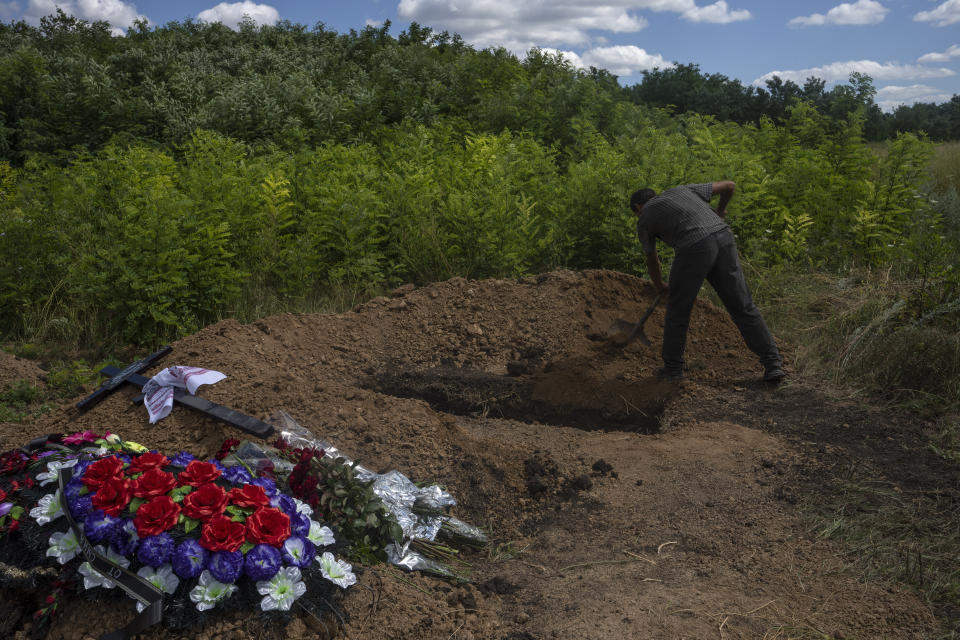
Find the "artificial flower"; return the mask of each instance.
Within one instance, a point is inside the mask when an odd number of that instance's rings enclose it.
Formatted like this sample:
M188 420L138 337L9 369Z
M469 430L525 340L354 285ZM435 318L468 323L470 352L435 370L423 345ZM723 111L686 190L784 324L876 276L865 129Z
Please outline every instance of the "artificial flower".
M253 479L253 477L247 469L240 465L235 465L224 468L223 477L233 484L249 484Z
M135 552L140 544L140 538L135 524L132 519L124 519L114 528L110 542L111 548L118 553L126 556Z
M88 429L87 431L79 432L65 436L63 439L64 444L74 445L78 445L86 443L92 443L100 437Z
M352 570L351 565L334 557L331 552L325 552L317 558L317 562L320 564L321 572L325 578L344 589L356 583L356 578Z
M67 496L68 505L68 509L75 519L80 520L86 518L93 509L91 493L74 497Z
M292 498L296 506L296 512L306 515L308 518L313 515L313 508L308 504L296 498Z
M222 515L227 504L228 494L223 488L213 483L207 483L199 487L184 498L181 506L185 516L198 520L207 521L212 517Z
M7 515L13 508L14 504L10 502L2 502L0 505L0 517Z
M309 566L314 561L315 551L314 545L306 538L301 536L293 535L288 538L284 541L282 549L284 562L288 565L302 568Z
M191 461L196 459L190 452L182 451L174 457L169 464L179 467L187 467Z
M138 456L132 458L126 473L131 474L142 473L152 469L161 469L170 464L170 460L165 455L155 452L145 452Z
M72 527L65 532L57 532L50 535L49 542L49 546L46 553L47 556L55 557L60 564L65 564L77 556L80 550L80 545Z
M195 578L201 574L208 563L210 552L204 548L194 538L188 538L179 544L174 551L172 558L172 565L174 570L178 576L184 579L190 579Z
M311 520L309 532L306 537L317 547L327 546L335 542L334 536L332 530L328 527L323 525L317 521Z
M160 567L168 562L173 554L175 546L173 538L166 531L162 533L142 539L137 550L137 557L139 561L146 565L153 567Z
M176 487L177 483L176 479L173 474L165 471L158 467L151 467L144 472L141 476L134 481L133 486L133 495L140 498L148 499L158 496L165 495Z
M116 455L101 458L87 467L82 479L83 483L91 490L96 490L104 482L121 474L124 467L123 461Z
M274 576L279 569L282 563L282 556L279 550L271 546L262 544L258 544L247 552L244 559L244 571L247 576L255 581L261 581L268 580Z
M116 515L128 505L133 495L133 486L129 479L122 476L118 476L103 481L98 488L92 499L92 506L103 511L109 515Z
M120 523L120 519L108 514L101 510L92 510L86 517L83 522L83 529L85 537L92 543L96 544L109 541Z
M179 584L179 579L174 573L170 564L166 564L157 568L146 566L138 570L137 574L152 584L163 593L172 594L176 589ZM138 600L137 601L136 607L138 612L142 612L147 606Z
M270 503L270 499L263 487L251 484L247 484L240 488L234 488L230 490L228 494L231 503L242 508L255 508L265 506Z
M290 518L278 509L262 507L246 519L247 536L253 543L267 544L279 548L283 542L290 534Z
M141 444L131 441L125 441L124 444L125 448L136 453L142 453L148 451L147 447Z
M297 512L297 508L293 498L285 494L279 493L270 497L270 506L279 509L284 513L290 515Z
M257 591L264 596L261 602L261 609L265 611L276 610L289 611L294 601L306 592L306 586L301 580L301 575L299 569L295 567L283 567L269 580L257 582Z
M217 603L226 598L230 597L237 589L236 585L222 583L216 580L212 575L209 570L204 570L200 576L198 585L191 590L190 594L190 598L196 605L197 610L201 612L215 607Z
M218 551L211 554L208 568L213 576L219 581L225 583L234 583L241 575L244 564L244 555L238 550L236 551Z
M158 534L171 528L176 525L181 509L169 496L157 496L142 504L137 510L134 521L139 535L143 538Z
M95 570L89 562L83 562L78 569L79 573L84 577L83 583L85 589L89 589L100 587L107 589L111 589L117 586L116 583L109 579L99 572ZM94 550L111 562L125 569L130 566L130 560L110 549L97 545Z
M203 526L199 544L210 551L237 551L245 541L247 531L243 523L233 521L228 517L221 515L210 518Z
M47 471L36 475L36 480L40 482L40 486L45 486L58 479L60 469L74 467L77 463L77 458L65 460L56 460L50 461L47 465Z
M180 473L177 479L179 485L188 485L196 487L212 482L221 475L221 471L213 463L194 460L189 463L184 471Z
M60 491L58 488L53 494L47 494L40 499L38 505L30 510L30 516L34 518L40 526L45 525L64 514L61 508Z

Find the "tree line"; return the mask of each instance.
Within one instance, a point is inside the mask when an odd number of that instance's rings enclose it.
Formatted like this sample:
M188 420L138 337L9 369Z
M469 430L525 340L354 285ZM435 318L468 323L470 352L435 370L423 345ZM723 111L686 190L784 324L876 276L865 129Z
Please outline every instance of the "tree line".
M319 23L312 28L284 21L272 26L241 25L239 30L187 20L153 28L138 22L122 38L111 35L108 23L83 21L59 11L35 27L22 22L0 23L0 158L20 167L30 154L69 155L73 150L97 150L113 139L170 145L185 142L196 129L209 130L253 144L274 144L291 150L323 143L365 140L382 126L411 121L429 126L443 118L458 121L460 130L482 133L525 130L546 144L564 146L574 138L573 119L584 120L606 135L617 103L628 102L703 114L743 124L769 118L780 123L793 103L802 99L837 120L859 109L864 112L864 134L869 141L890 138L901 132L924 132L935 140L960 138L960 96L941 106L920 104L883 115L873 101L875 93L870 77L858 75L826 92L824 81L811 78L802 87L775 77L763 88L745 86L720 74L703 74L695 63L647 71L639 84L620 88L616 77L601 69L576 70L564 59L535 50L522 60L503 49L474 50L458 36L413 24L394 38L388 24L340 34Z

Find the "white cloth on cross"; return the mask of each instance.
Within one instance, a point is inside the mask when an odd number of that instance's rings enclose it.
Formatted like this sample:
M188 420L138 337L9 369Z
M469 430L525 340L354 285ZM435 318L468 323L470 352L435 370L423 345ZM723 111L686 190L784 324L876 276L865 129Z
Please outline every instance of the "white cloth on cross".
M171 366L161 371L143 386L144 403L148 411L150 424L153 424L167 416L172 410L174 395L174 388L186 389L191 395L195 395L197 388L204 384L213 384L228 377L223 373L198 367L180 366Z

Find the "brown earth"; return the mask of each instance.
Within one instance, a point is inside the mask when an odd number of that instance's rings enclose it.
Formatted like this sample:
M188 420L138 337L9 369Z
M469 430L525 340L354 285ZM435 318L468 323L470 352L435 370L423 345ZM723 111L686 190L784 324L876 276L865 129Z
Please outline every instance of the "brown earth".
M957 472L940 468L923 447L923 424L870 406L795 374L777 388L759 382L759 367L724 312L701 300L694 309L688 348L689 379L680 385L659 383L650 376L658 361L663 311L657 308L647 328L653 346L635 342L623 349L603 338L615 321L637 319L653 298L649 285L636 278L608 271L558 272L517 280L449 281L418 288L407 286L343 314L278 315L249 324L221 321L173 344L174 352L145 376L172 364L203 366L225 372L227 380L201 388L200 396L266 420L280 410L374 471L398 470L415 481L441 482L458 500L454 515L484 528L492 540L488 550L469 554L474 579L462 585L392 567L368 567L342 603L350 618L338 637L371 640L431 639L782 638L932 638L943 632L944 619L906 588L861 579L846 567L841 549L817 536L801 513L851 478L878 478L909 494L937 488L957 500ZM28 425L1 425L4 451L48 431L109 430L168 453L186 449L203 456L215 454L224 438L244 434L181 406L157 426L148 425L144 407L130 405L136 389L129 386L82 415L69 403ZM67 606L49 638L85 638L124 624L134 611L93 611L80 601ZM270 635L253 615L214 622L195 637L242 638ZM14 378L42 379L42 370L2 353L0 387ZM279 632L286 637L326 637L315 621L296 619ZM161 629L140 637L175 637Z

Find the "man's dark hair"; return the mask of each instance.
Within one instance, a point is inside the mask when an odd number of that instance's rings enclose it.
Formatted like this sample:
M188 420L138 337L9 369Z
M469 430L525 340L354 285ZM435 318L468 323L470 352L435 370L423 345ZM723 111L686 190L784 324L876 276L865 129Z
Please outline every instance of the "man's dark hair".
M635 204L643 206L647 201L654 197L656 193L653 189L647 188L639 189L631 195L630 202L630 209L633 210Z

